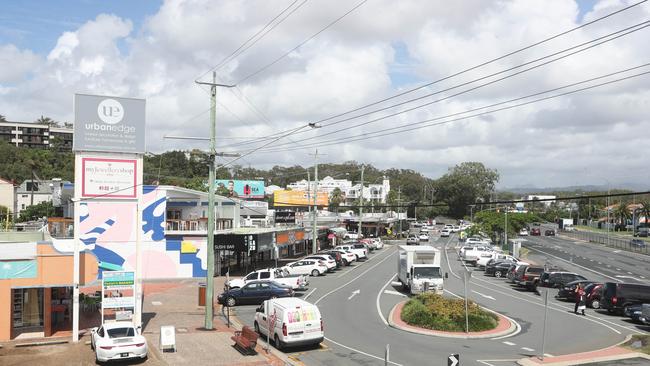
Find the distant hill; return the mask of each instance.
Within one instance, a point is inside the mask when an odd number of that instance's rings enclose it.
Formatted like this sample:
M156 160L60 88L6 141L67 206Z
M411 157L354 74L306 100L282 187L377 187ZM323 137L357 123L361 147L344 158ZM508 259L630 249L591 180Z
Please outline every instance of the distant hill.
M547 187L543 188L523 186L524 187L502 188L498 190L504 192L509 192L523 195L527 194L561 192L574 192L579 191L588 192L592 192L596 191L605 192L609 189L614 190L646 191L650 191L650 183L646 184L632 183L616 183L609 187L606 185L590 185L576 186L554 187Z

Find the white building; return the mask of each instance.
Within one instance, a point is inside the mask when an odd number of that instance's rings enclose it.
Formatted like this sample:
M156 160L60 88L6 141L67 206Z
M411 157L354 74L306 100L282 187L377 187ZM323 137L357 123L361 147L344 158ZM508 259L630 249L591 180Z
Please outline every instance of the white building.
M529 195L524 199L527 200L547 200L542 202L546 207L548 207L554 202L553 200L557 198L557 196L551 195Z
M318 182L318 188L319 192L326 192L330 195L338 187L345 196L344 205L353 205L356 200L361 196L361 184L353 185L351 181L344 179L335 179L329 176L327 176ZM390 189L390 181L384 176L382 183L364 185L363 190L363 198L365 202L386 203L387 196ZM287 185L287 189L305 191L309 190L313 192L315 182L309 182L305 180L301 180Z
M31 205L36 205L43 202L52 201L54 206L61 206L61 190L64 184L70 184L70 182L65 181L65 182L55 178L51 180L33 180L26 180L17 188L15 194L16 196L15 209L18 216L22 210Z
M326 192L330 194L338 187L342 192L346 193L352 186L352 182L348 180L344 179L335 179L329 176L327 176L321 180L319 180L318 185L319 192ZM309 182L303 179L303 180L296 182L288 184L286 189L307 191L308 189L313 192L314 185L313 181Z

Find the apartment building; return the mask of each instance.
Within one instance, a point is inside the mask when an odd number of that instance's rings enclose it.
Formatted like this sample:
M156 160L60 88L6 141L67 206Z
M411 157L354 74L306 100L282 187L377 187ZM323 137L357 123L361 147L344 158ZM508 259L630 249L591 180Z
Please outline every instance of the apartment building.
M55 147L66 150L72 150L73 134L73 130L68 128L54 127L44 124L24 122L14 122L4 121L0 123L0 140L6 141L18 147L38 148L43 149Z

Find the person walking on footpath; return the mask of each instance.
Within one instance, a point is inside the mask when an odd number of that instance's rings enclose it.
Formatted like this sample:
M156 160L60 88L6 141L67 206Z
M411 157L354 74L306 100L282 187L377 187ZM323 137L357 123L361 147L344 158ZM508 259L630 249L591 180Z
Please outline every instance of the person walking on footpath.
M575 298L575 302L574 313L577 314L579 310L583 316L587 314L585 314L586 304L586 294L581 284L577 284L576 289L574 291Z

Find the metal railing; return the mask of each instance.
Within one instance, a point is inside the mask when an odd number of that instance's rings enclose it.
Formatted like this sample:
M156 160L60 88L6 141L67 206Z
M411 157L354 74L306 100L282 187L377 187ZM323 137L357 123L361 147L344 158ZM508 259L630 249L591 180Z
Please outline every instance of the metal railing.
M650 254L648 247L650 243L643 241L644 245L636 245L632 244L632 238L627 239L612 235L608 236L604 234L586 231L567 231L561 230L560 234L571 238L590 242L603 245L636 253L646 254Z

